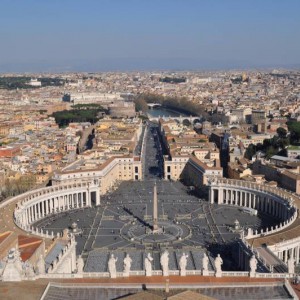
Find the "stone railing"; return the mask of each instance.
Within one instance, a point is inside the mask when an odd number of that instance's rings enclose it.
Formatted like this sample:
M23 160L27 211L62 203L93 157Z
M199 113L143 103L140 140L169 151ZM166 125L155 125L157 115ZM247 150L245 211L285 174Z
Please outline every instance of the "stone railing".
M62 273L58 273L52 272L54 273L48 273L44 275L37 275L35 279L42 278L100 278L110 278L110 274L107 272L85 272L81 274L74 273L72 274ZM294 278L294 274L282 273L255 273L254 278L269 278L273 279L280 278L282 279L287 278L287 279ZM234 271L230 272L224 271L222 273L222 277L249 277L249 272L238 271L234 272ZM201 275L201 270L187 270L187 276L197 275ZM130 271L130 276L145 276L145 271ZM168 275L179 275L179 270L170 270ZM152 276L162 276L162 271L152 271ZM216 276L214 271L209 271L208 276L212 277ZM123 272L117 272L117 278L123 278Z
M76 243L75 238L73 235L65 247L62 250L59 254L54 260L51 264L47 271L48 274L57 273L55 274L66 273L72 274L75 271L76 267Z
M249 277L249 272L231 272L223 271L222 273L222 277Z
M218 178L210 184L214 185L231 186L233 186L240 187L256 191L258 191L266 193L277 196L287 201L288 201L289 204L293 204L294 201L299 202L300 202L300 196L294 193L279 187L273 187L252 182L241 180L222 178Z
M285 273L256 273L255 276L255 278L293 278L294 276L293 274Z
M26 226L26 231L29 232L34 235L46 238L53 239L55 236L54 232L52 231L50 232L47 230L44 231L42 228L35 228L31 226L27 227ZM56 236L58 237L60 236L59 232Z
M285 229L291 225L297 218L298 217L297 212L296 210L293 215L290 219L283 222L278 225L277 225L273 227L272 225L270 229L266 228L265 230L261 229L259 233L257 230L256 230L254 234L249 232L248 233L245 237L247 239L257 238L260 237L273 234L277 232L279 232Z
M108 278L110 277L108 272L97 273L93 272L84 272L82 275L83 278Z

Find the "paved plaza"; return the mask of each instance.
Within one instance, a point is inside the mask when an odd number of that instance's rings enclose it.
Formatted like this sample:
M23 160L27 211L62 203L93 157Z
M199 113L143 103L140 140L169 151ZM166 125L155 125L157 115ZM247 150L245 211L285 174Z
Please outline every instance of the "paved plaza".
M39 227L50 231L59 232L70 227L74 221L81 232L76 236L78 253L87 252L99 248L115 249L129 247L144 248L150 245L141 245L138 238L131 241L132 235L124 235L131 229L133 235L139 235L139 230L135 229L140 227L140 235L144 234L147 229L151 225L153 209L152 199L154 182L150 181L141 182L121 183L117 190L111 194L102 198L102 206L76 210L55 215L35 224ZM239 233L230 231L234 226L234 221L238 219L240 226L245 229L249 227L256 229L272 224L272 219L265 215L253 216L243 212L237 207L225 205L209 205L207 201L188 194L187 188L179 182L162 181L157 181L158 199L158 212L159 220L167 222L169 226L178 224L178 229L183 224L183 231L189 231L181 234L182 239L170 240L171 245L177 248L188 246L200 246L205 247L212 243L224 243L234 240L239 237ZM153 241L155 245L155 236Z
M120 183L116 190L102 197L100 206L71 211L51 216L36 223L35 225L51 232L60 233L67 227L72 231L71 225L76 221L77 227L76 235L77 247L77 254L82 254L85 259L91 251L120 251L120 257L128 250L143 252L148 251L159 252L166 248L175 252L182 249L187 249L187 251L199 250L200 256L203 250L232 243L240 236L240 230L234 231L235 220L239 221L240 229L245 230L250 227L254 230L277 224L275 220L266 215L254 216L244 212L238 206L218 205L211 205L204 199L199 198L191 193L188 187L179 182L166 181L162 179L162 151L159 141L156 127L150 126L145 132L147 141L143 151L145 180ZM154 235L152 231L153 207L153 189L155 182L157 186L158 208L158 223L162 231ZM223 250L219 247L218 252Z

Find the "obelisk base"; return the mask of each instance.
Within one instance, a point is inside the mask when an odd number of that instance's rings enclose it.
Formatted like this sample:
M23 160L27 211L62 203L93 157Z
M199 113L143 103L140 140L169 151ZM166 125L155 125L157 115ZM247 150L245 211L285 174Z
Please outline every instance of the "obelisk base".
M152 234L158 234L163 232L162 229L163 228L161 228L156 224L154 224L152 228Z

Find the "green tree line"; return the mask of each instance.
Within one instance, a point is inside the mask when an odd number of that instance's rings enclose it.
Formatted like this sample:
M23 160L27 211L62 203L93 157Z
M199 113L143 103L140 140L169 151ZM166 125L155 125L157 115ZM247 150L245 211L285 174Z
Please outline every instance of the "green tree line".
M267 159L271 158L274 155L278 155L287 156L287 152L286 148L290 145L290 139L287 134L287 131L283 128L281 127L277 129L277 135L270 139L265 139L262 144L260 143L256 145L252 144L250 144L247 148L245 152L245 158L250 159L257 153L255 152L261 151L265 153Z
M36 179L34 175L25 175L23 176L22 176L18 179L6 179L2 188L2 190L0 193L0 200L2 200L8 197L10 197L18 195L27 191L35 187L36 183Z
M158 103L167 108L172 109L190 115L197 115L197 116L201 115L205 118L209 119L209 116L205 110L205 107L200 104L191 101L185 97L177 97L165 96L153 94L139 94L135 100L136 110L146 112L148 109L147 103Z
M19 89L27 89L38 88L40 87L31 86L27 83L29 83L31 79L31 77L23 76L10 76L8 77L0 77L0 89L6 89L10 90ZM60 78L51 78L45 77L43 78L38 78L39 81L41 81L41 87L50 86L61 86L65 84L67 80Z
M83 105L79 104L74 106L72 110L67 110L55 112L52 116L54 117L56 122L59 126L60 127L64 127L69 125L69 123L76 122L89 122L93 124L97 122L101 117L103 113L107 113L107 109L106 111L102 106L98 105L93 105L91 106L88 104Z
M186 82L186 78L182 77L167 77L169 76L162 78L159 79L160 82L171 83L181 83Z
M292 145L296 145L299 144L300 140L300 122L294 121L290 121L288 122L287 123L288 129L290 133L290 140Z

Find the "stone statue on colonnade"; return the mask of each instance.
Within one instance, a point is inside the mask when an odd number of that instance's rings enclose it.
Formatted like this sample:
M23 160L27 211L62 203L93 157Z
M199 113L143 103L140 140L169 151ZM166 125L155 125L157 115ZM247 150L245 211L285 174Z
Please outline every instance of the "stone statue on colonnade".
M202 275L204 276L208 276L208 267L209 259L206 253L204 253L202 260Z
M123 265L124 269L123 272L123 276L127 277L129 276L130 268L131 270L132 259L130 257L128 253L127 252L125 259L124 257Z
M116 278L117 277L116 264L117 260L118 262L118 258L115 258L113 253L112 255L111 253L111 255L108 262L108 270L110 274L111 279L112 278Z
M187 255L184 253L183 253L179 261L180 271L180 275L182 276L186 276L186 271L187 261L188 255Z
M166 249L161 256L160 261L160 262L162 269L163 276L169 276L169 253Z
M249 261L250 273L250 277L255 277L255 275L257 268L257 264L258 262L255 256L256 255L252 255L251 259Z
M152 276L152 266L153 256L152 258L150 253L148 253L147 257L145 257L144 263L145 269L145 273L147 277Z
M215 259L214 264L215 262L216 276L217 277L222 277L222 269L221 267L223 263L222 257L221 259L220 255L219 253Z

